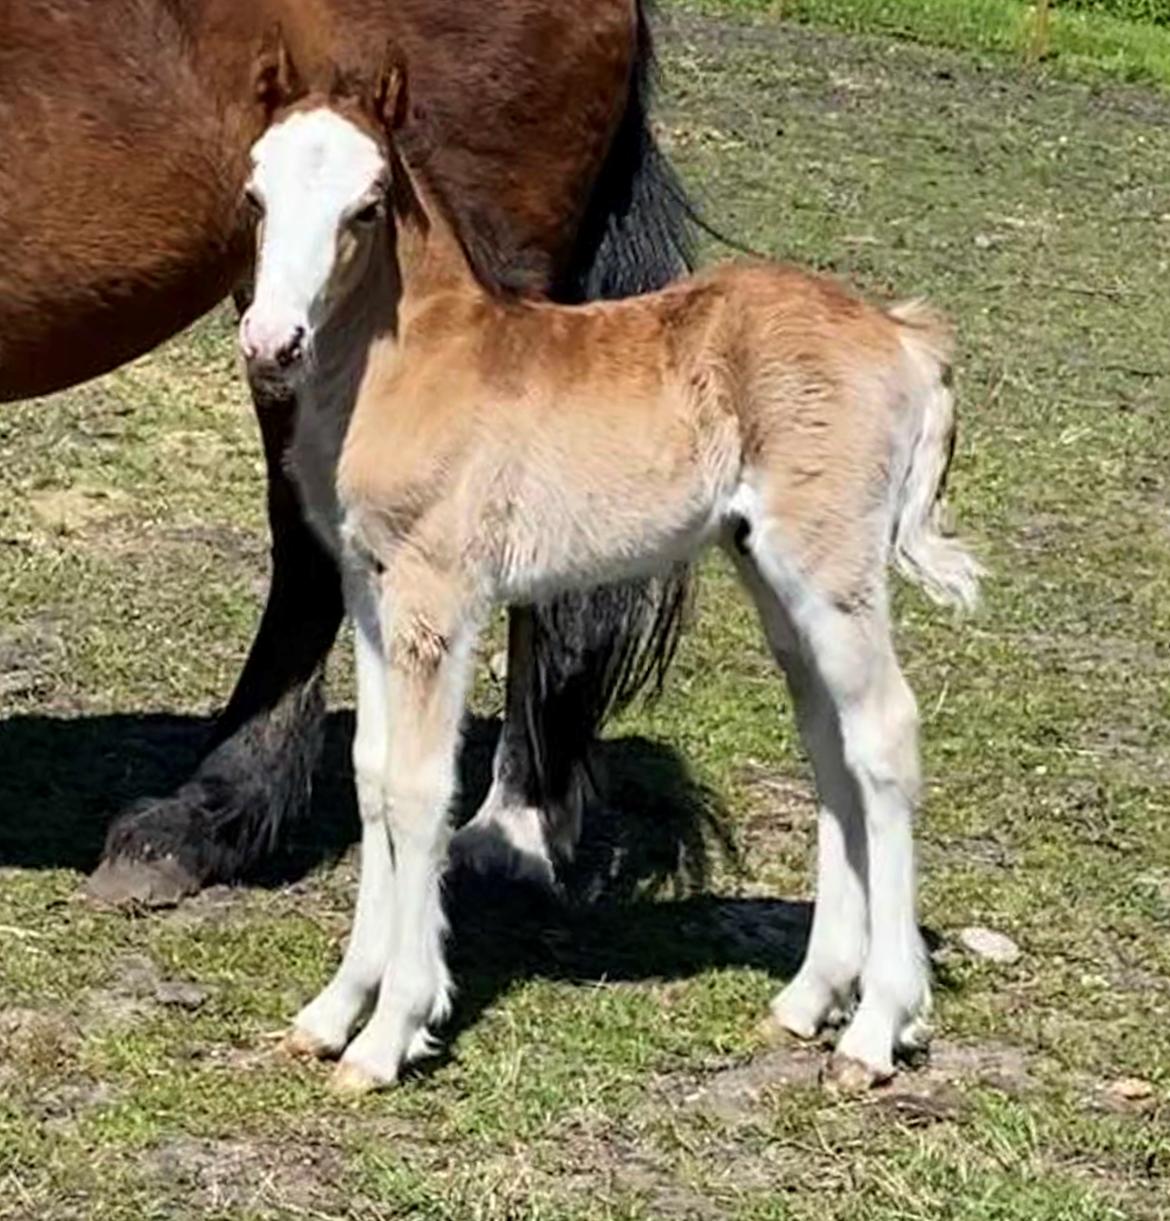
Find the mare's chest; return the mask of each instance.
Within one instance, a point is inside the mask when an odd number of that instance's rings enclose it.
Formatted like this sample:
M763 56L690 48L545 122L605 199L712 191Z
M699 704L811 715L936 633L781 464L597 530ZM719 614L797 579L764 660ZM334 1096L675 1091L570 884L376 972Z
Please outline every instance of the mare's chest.
M337 558L341 558L341 512L337 491L337 466L349 421L350 411L324 401L310 390L298 397L293 438L286 459L289 472L297 488L306 521L325 547Z

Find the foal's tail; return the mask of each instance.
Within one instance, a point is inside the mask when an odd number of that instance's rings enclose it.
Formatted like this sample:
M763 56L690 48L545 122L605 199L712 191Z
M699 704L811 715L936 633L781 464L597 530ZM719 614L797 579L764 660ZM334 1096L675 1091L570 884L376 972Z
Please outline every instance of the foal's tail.
M902 342L917 371L912 397L917 408L915 430L902 484L898 490L894 506L893 555L895 565L904 576L920 586L934 601L972 610L978 599L979 579L984 570L960 542L944 533L945 484L954 449L956 428L950 366L952 339L949 326L922 302L914 301L895 306L888 313L899 326Z

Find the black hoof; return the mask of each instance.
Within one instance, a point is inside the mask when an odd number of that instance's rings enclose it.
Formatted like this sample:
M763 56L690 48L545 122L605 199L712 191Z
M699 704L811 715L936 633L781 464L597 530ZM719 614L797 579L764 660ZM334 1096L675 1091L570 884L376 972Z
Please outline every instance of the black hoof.
M102 861L88 880L86 888L88 897L101 905L158 908L172 907L201 888L201 880L183 868L182 864L172 858L153 860L115 859Z
M216 851L208 816L210 794L198 782L191 782L171 797L140 803L119 817L110 830L102 860L86 885L89 896L100 903L112 905L172 906L216 879Z
M555 870L547 857L522 851L511 842L501 828L492 824L478 825L472 822L455 834L450 845L449 868L452 875L477 875L481 877L493 877L503 881L523 883L552 894L558 891Z

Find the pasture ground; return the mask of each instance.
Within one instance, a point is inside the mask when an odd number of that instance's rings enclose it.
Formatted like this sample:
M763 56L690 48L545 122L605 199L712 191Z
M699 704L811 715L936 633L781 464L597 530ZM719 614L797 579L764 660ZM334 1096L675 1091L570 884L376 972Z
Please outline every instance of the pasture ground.
M688 14L668 22L663 135L714 221L749 244L843 273L876 293L928 293L960 320L961 441L952 487L957 516L994 571L981 613L964 623L899 593L900 648L922 708L928 787L920 824L923 917L936 951L938 1037L932 1062L860 1102L830 1098L814 1085L819 1052L763 1045L754 1024L800 950L810 884L814 807L786 701L722 561L706 566L695 619L662 702L614 725L602 762L617 817L599 820L568 912L491 894L457 893L454 953L462 997L449 1057L391 1094L344 1105L325 1091L326 1071L281 1061L268 1040L332 970L350 915L354 818L345 765L348 713L335 714L312 826L256 886L214 890L177 910L131 917L94 911L78 895L109 815L127 798L164 789L189 768L207 715L228 690L255 624L266 573L259 454L222 312L157 354L91 387L0 413L0 863L0 1218L573 1218L1154 1218L1170 1214L1170 450L1165 291L1170 264L1170 98L1140 89L1061 83L942 51L773 23ZM1008 966L974 958L958 935L974 924L1009 934L1022 953ZM490 726L471 733L471 789L482 782ZM501 688L485 674L476 696L482 718L499 713ZM339 706L348 705L348 668L339 652L334 684Z

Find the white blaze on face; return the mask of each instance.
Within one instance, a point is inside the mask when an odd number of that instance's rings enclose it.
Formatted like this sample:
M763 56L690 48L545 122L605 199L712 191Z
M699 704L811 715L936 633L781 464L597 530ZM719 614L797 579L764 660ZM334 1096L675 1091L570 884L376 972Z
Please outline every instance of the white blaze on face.
M331 284L338 260L340 235L377 200L386 164L375 140L335 111L324 108L296 112L269 129L252 148L253 171L248 187L263 212L253 302L241 322L240 343L249 361L290 365L297 362L328 313Z

